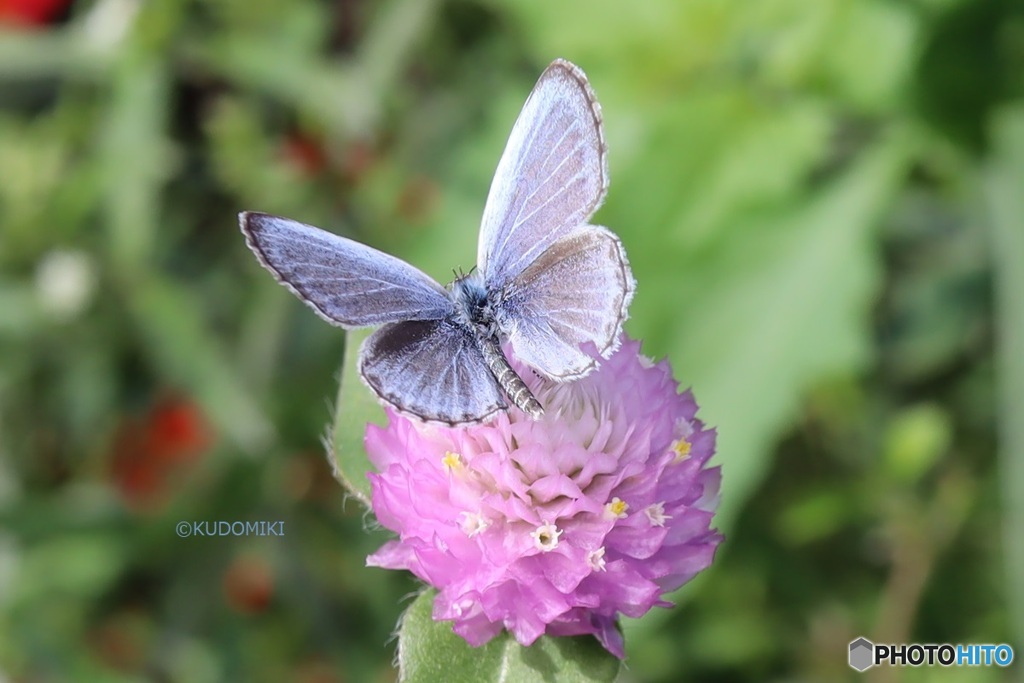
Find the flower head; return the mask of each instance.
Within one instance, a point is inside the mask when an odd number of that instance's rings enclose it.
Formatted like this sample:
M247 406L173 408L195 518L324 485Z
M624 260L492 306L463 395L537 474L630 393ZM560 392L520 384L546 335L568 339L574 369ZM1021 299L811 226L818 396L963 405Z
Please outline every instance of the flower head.
M434 606L434 619L454 621L454 630L472 645L482 645L505 628L524 646L542 635L594 634L611 653L623 658L623 640L615 624L619 614L637 618L655 606L671 606L661 596L684 584L710 564L722 536L709 527L718 501L720 470L706 465L714 450L715 432L696 419L697 406L690 391L679 393L667 361L655 364L640 354L640 343L627 340L589 376L569 384L542 380L513 358L511 362L546 409L543 419L533 420L514 408L485 424L457 429L423 424L390 411L387 427L369 426L365 438L368 454L379 471L371 474L373 508L380 523L400 535L368 558L368 565L407 570L440 590Z

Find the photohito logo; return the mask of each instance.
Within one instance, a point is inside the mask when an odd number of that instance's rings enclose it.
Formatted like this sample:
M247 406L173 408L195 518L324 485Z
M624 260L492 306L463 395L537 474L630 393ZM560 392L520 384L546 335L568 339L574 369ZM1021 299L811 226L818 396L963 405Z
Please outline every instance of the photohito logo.
M938 665L946 667L953 666L989 666L996 665L1004 668L1012 663L1014 656L1012 647L1005 644L876 644L860 636L849 644L849 666L861 672L875 665L905 666Z

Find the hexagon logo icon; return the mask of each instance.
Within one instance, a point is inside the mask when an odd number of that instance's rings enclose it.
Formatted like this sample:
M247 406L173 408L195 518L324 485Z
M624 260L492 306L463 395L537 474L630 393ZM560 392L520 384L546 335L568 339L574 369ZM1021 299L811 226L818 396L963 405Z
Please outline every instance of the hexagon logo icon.
M874 665L873 656L874 643L860 636L849 644L849 665L857 671L862 672Z

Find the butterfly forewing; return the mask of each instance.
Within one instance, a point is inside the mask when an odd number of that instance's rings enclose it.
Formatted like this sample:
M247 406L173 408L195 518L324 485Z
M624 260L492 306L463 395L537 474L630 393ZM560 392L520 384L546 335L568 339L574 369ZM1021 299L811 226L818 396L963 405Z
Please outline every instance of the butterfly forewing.
M403 412L422 419L451 425L482 420L507 406L503 393L487 367L481 351L470 330L451 319L430 321L407 321L390 324L373 333L364 343L360 355L360 371L363 379L378 397Z
M443 318L453 313L453 305L446 290L423 272L399 259L362 244L289 219L253 212L240 213L240 226L249 246L262 264L282 283L329 322L346 327L362 327L403 320L431 320Z
M563 60L556 60L543 72L517 119L497 168L484 210L478 249L478 266L482 269L489 289L498 290L524 270L554 242L586 221L602 202L607 186L607 172L600 109L583 73L579 68Z
M601 356L606 357L614 350L635 288L635 283L621 243L615 235L603 227L583 226L553 244L505 289L503 297L496 303L495 314L499 327L505 331L518 358L548 377L558 380L576 379L594 368L596 361L580 347L592 342Z

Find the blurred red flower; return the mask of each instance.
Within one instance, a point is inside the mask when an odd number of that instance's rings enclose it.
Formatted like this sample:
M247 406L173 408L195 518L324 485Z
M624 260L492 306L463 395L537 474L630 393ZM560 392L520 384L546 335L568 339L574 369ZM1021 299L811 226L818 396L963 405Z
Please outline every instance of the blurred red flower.
M223 579L223 586L227 603L232 609L243 614L256 614L265 610L270 603L274 592L274 580L270 567L264 558L256 556L244 555L234 559L225 572Z
M126 420L116 438L112 463L112 478L127 503L135 508L152 507L163 502L170 483L185 469L209 449L213 441L212 430L200 408L187 398L171 397L159 400L141 420Z
M45 25L59 17L63 10L71 4L71 0L0 0L0 25L7 25L27 27Z
M321 141L313 137L297 132L288 135L281 144L281 153L285 160L300 171L302 175L308 178L317 176L326 169L328 162L328 157Z

